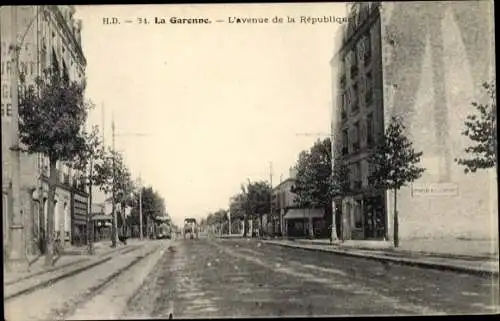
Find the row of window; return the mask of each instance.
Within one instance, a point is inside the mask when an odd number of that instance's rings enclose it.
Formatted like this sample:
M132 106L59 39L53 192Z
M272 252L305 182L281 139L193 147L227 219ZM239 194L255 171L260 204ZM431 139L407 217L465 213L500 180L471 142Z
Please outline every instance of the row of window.
M346 155L354 153L360 150L362 142L368 147L372 147L374 143L374 122L373 113L369 113L366 117L364 121L364 127L362 127L361 120L357 120L350 128L344 128L342 132L342 155Z
M342 118L346 118L348 109L352 113L359 111L360 107L360 102L363 98L364 102L364 106L368 107L372 105L374 98L374 85L372 71L367 71L363 78L364 82L364 90L360 90L360 87L357 81L347 88L342 91L340 104L341 108L341 112Z
M372 60L372 46L369 32L361 37L358 41L347 53L341 65L341 71L342 75L341 80L341 85L344 86L346 82L346 77L349 73L349 79L354 80L358 75L360 62L363 62L364 66L368 66ZM349 71L348 73L345 71Z

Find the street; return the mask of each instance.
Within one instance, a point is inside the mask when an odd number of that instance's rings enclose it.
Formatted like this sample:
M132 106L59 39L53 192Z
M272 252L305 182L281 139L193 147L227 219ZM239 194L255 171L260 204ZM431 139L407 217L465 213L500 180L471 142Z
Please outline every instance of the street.
M173 242L170 250L166 252L138 292L130 300L123 317L130 318L152 317L157 318L167 318L172 314L173 318L286 316L361 315L401 314L409 315L475 313L493 312L492 302L493 284L498 288L498 281L465 274L385 264L358 258L350 258L317 252L262 245L259 241L238 239L228 240L179 240Z
M31 291L25 291L18 295L11 295L5 301L6 318L16 320L53 320L171 318L255 317L278 316L405 315L423 315L495 312L493 298L498 289L498 277L483 277L466 274L385 263L354 257L347 257L330 253L284 247L263 243L255 239L225 239L203 236L198 239L185 239L147 241L109 254L111 259L99 264L87 263L89 268L76 271L67 278L60 277L51 283ZM12 292L14 287L23 288L23 283L38 284L35 277L10 285L6 289Z

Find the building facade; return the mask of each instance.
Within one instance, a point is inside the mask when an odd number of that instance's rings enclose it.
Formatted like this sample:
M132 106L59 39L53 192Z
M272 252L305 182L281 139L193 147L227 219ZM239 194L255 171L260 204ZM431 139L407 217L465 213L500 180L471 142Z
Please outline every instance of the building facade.
M494 40L492 4L488 2L464 1L450 2L374 2L356 3L349 6L350 21L338 36L335 55L331 62L333 77L332 91L335 116L332 121L332 132L335 136L335 151L337 158L349 165L352 194L342 197L339 214L342 218L342 237L348 239L391 239L394 196L392 192L374 190L368 183L370 168L368 160L378 139L385 131L391 116L401 116L407 130L406 134L417 151L422 151L421 164L426 170L420 179L399 191L397 208L400 220L400 237L402 241L414 238L489 238L498 236L496 177L494 169L468 174L453 160L464 156L464 150L472 142L461 134L467 115L474 112L471 102L482 98L481 83L494 80Z
M292 191L295 181L296 169L290 169L290 177L283 181L273 189L274 207L280 215L278 216L280 224L283 224L283 235L290 237L327 237L327 232L325 214L325 210L322 208L301 208L297 203L295 199L295 195Z
M43 70L51 66L56 67L73 81L84 81L86 61L81 48L81 22L72 18L75 11L74 6L17 6L13 9L9 7L1 7L1 79L2 93L1 98L2 118L2 183L4 235L4 245L9 247L9 225L12 214L11 207L13 197L20 197L23 216L24 235L27 255L36 254L42 250L40 244L47 227L48 159L42 155L21 153L21 195L15 195L10 191L11 171L10 144L12 136L12 115L11 86L17 82L11 78L13 68L18 68L19 73L24 75L27 83L32 84L37 76L42 75ZM56 190L55 225L56 236L69 242L72 238L73 231L72 224L75 210L73 204L74 195L87 196L83 189L81 174L73 171L64 164L57 164L59 178ZM16 42L20 48L18 66L13 66L13 52L12 47ZM16 20L17 40L13 35L13 25Z

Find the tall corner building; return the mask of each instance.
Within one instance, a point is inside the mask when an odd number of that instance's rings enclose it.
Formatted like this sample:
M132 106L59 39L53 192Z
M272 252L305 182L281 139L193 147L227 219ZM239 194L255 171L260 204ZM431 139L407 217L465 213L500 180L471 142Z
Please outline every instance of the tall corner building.
M472 144L462 133L466 116L475 111L470 102L484 99L481 83L495 79L493 3L486 1L447 1L443 2L369 2L348 4L349 21L337 35L334 56L331 61L333 106L332 132L335 136L335 158L349 165L352 195L345 195L336 201L343 239L392 239L394 198L393 191L374 190L368 183L369 159L378 137L384 132L392 115L401 116L406 127L406 133L417 151L422 151L421 164L426 170L421 178L398 192L399 233L402 241L420 238L498 238L498 210L496 170L484 170L471 174L464 174L464 170L454 159L465 156L464 149Z
M21 153L20 159L21 179L20 196L10 189L11 172L10 168L11 160L10 145L13 132L11 125L15 120L12 116L11 86L17 82L12 78L13 62L13 52L10 46L16 43L20 46L18 68L19 72L24 74L28 83L33 83L37 76L41 75L43 70L51 66L55 67L74 81L85 81L86 60L83 53L81 43L82 23L74 18L75 8L69 5L47 5L45 6L20 6L0 8L1 56L1 71L2 175L2 206L4 241L4 251L10 246L9 231L12 214L12 201L14 197L20 198L23 219L25 248L28 255L35 255L41 251L40 240L44 238L47 229L48 169L48 159L43 155ZM72 243L82 234L87 210L88 197L81 180L81 173L72 171L61 162L57 165L59 177L56 190L55 219L55 231L65 240Z

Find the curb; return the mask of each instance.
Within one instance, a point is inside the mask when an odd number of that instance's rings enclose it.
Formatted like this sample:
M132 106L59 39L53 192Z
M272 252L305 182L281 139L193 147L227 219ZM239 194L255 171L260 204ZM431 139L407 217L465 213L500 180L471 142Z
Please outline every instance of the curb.
M431 257L447 258L465 260L472 261L483 260L497 260L500 258L492 254L485 254L481 256L468 255L464 254L453 254L422 251L400 250L394 251L394 248L386 248L376 249L368 247L354 247L346 246L342 248L348 249L368 251L380 250L381 251L387 251L388 253L383 255L395 256L399 255L403 256L408 255L423 255ZM304 242L303 245L318 245L322 246L331 245L330 243L315 242L309 243ZM338 243L338 245L342 246L342 243ZM298 241L297 244L301 244Z
M305 250L325 252L340 255L369 259L381 262L392 262L398 264L433 269L447 271L461 272L481 276L499 276L499 270L494 271L487 269L476 268L447 264L419 261L413 259L389 257L384 257L375 255L363 254L333 249L328 249L305 247L290 244L286 244L269 241L263 241L265 243L273 245Z

